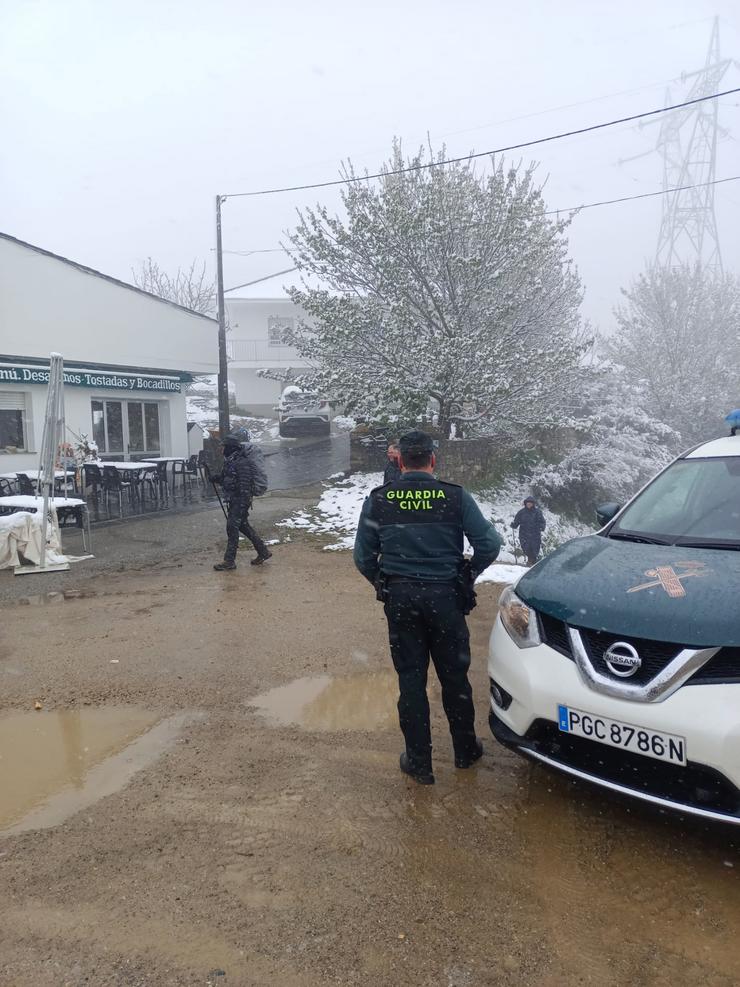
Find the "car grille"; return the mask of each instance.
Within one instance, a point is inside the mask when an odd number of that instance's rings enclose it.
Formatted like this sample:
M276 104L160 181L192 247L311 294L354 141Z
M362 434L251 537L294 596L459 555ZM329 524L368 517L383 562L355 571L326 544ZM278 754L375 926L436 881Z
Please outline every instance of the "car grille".
M542 639L548 646L572 659L572 653L565 623L564 622L543 613L538 613Z
M636 685L648 684L685 647L695 647L628 636L620 636L590 629L578 628L589 659L595 670L606 675L611 674L604 660L603 654L611 644L621 641L631 644L637 651L642 661L642 667L628 680ZM740 683L740 648L728 647L722 649L705 665L694 673L685 684L693 685L726 683ZM566 623L543 613L538 613L543 642L567 657L573 659Z
M740 814L740 791L723 775L713 769L691 762L684 766L672 765L636 754L602 745L590 740L562 733L552 721L538 719L532 725L524 738L528 746L557 762L641 793L674 801L684 805L734 815Z

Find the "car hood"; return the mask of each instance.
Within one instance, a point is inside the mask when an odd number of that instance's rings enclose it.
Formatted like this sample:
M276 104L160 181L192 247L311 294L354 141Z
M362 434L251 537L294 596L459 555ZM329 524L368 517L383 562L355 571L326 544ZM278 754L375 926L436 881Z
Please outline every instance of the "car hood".
M740 583L740 550L691 549L631 542L594 535L571 541L543 560L521 578L515 587L517 595L535 609L573 625L627 636L642 637L691 646L740 646L740 621L736 610Z

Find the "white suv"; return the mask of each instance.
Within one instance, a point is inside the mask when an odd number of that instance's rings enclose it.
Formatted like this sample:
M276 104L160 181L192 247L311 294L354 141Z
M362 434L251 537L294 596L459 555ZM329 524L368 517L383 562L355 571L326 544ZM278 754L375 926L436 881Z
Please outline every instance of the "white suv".
M597 512L604 527L597 534L573 540L536 565L502 594L499 613L490 640L491 729L495 737L507 746L566 773L655 804L712 819L740 823L740 434L708 442L682 455L658 475L624 507L609 503Z
M277 407L279 424L279 435L286 437L291 437L309 433L330 434L331 428L331 411L329 402L315 393L307 392L295 385L289 385L283 390Z

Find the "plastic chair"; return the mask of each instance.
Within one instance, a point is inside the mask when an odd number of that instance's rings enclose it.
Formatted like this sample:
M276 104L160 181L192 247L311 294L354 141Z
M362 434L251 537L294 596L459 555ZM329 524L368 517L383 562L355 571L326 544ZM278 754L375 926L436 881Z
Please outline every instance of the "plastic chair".
M197 466L197 456L192 456L187 460L182 460L173 462L173 490L174 492L177 476L181 477L181 484L184 497L186 493L186 488L190 490L193 476L197 477L198 473Z
M15 492L13 484L13 481L4 478L0 478L0 497L13 496Z
M98 492L98 488L102 488L103 484L103 476L100 467L96 464L87 463L82 466L83 474L83 494L89 486L93 486L93 494L97 500Z
M194 477L197 486L199 479L199 472L198 457L194 454L189 457L189 458L185 464L185 470L183 476L183 482L187 477L188 487L192 488L192 481Z
M118 496L119 504L119 516L123 519L122 501L124 492L128 492L131 501L131 483L123 481L118 470L113 467L107 466L103 466L103 490L105 494L106 502L106 509L110 515L109 502L110 494L113 493Z
M152 482L156 484L158 497L164 500L169 500L169 481L167 469L168 464L166 461L156 463L156 472L152 477Z
M20 495L25 496L36 496L36 487L33 481L24 473L16 473L17 481Z

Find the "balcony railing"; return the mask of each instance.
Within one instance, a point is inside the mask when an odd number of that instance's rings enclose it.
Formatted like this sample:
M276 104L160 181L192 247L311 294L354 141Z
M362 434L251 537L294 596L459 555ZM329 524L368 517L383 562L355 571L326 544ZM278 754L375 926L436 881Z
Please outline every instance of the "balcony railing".
M268 340L232 339L227 341L227 352L229 360L236 362L246 362L269 363L274 362L303 364L295 347L284 345L270 345Z

